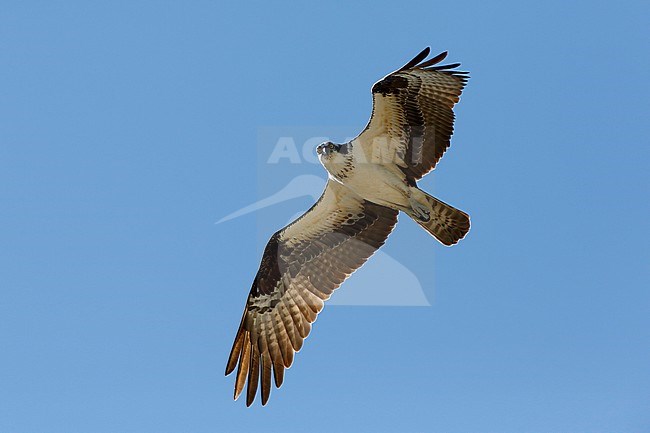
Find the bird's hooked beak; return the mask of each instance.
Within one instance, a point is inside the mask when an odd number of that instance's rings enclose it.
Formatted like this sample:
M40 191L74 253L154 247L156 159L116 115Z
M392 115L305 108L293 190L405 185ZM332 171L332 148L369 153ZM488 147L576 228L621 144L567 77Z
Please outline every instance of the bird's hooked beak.
M316 151L318 155L322 155L324 150L324 146L322 144L317 146Z

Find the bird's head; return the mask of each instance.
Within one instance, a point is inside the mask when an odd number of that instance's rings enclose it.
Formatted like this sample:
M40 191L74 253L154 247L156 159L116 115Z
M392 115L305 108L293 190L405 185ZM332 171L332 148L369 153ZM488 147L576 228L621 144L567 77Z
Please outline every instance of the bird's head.
M319 145L316 149L319 158L324 158L329 159L333 155L337 153L341 150L341 145L330 142L326 142Z

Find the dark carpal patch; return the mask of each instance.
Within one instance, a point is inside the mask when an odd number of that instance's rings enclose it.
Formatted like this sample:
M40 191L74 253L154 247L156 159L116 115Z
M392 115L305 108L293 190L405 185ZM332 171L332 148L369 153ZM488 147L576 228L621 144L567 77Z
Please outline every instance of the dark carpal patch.
M253 283L250 293L252 297L258 297L261 295L269 295L275 291L277 283L281 277L278 252L279 248L279 238L280 232L276 232L270 239L264 251L262 262Z
M409 82L408 82L407 78L397 75L391 75L376 83L372 88L372 93L379 93L385 96L388 94L395 94L399 93L408 87Z

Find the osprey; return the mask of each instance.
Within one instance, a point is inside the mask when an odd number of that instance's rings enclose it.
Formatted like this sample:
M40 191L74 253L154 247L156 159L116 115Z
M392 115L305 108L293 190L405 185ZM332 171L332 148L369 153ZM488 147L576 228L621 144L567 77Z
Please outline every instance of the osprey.
M453 110L468 79L467 73L455 70L460 64L437 65L447 56L446 51L426 61L430 51L428 47L404 66L380 80L372 87L373 109L371 118L363 132L345 144L323 143L317 147L318 158L328 173L329 180L320 198L307 212L272 236L265 248L259 269L253 282L227 364L226 376L237 368L233 398L238 399L247 381L246 406L252 405L260 383L262 404L266 404L270 395L272 374L277 388L282 385L285 369L292 365L294 353L299 351L324 303L349 275L357 269L384 243L396 224L399 211L404 212L444 245L453 245L466 235L470 227L470 220L467 214L431 196L417 187L416 181L433 169L450 144L454 118Z

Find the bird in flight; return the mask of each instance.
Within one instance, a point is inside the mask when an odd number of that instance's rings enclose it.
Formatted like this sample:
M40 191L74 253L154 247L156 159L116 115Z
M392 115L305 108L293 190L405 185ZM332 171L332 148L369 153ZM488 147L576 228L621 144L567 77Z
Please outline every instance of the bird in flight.
M401 210L444 245L451 246L464 237L470 229L470 219L467 214L431 196L417 187L416 181L432 170L450 145L454 119L453 109L468 79L467 72L455 70L461 64L438 65L447 56L446 51L426 61L431 50L427 47L404 66L375 83L372 88L373 108L371 118L364 130L350 142L339 144L325 142L316 148L319 160L328 173L329 180L320 198L305 214L271 236L265 248L259 269L254 279L226 367L226 376L237 368L233 398L238 399L247 382L246 405L252 405L260 385L262 406L269 401L272 377L277 388L283 384L284 370L292 365L294 353L300 350L317 316L332 293L384 243L396 224L398 214Z

